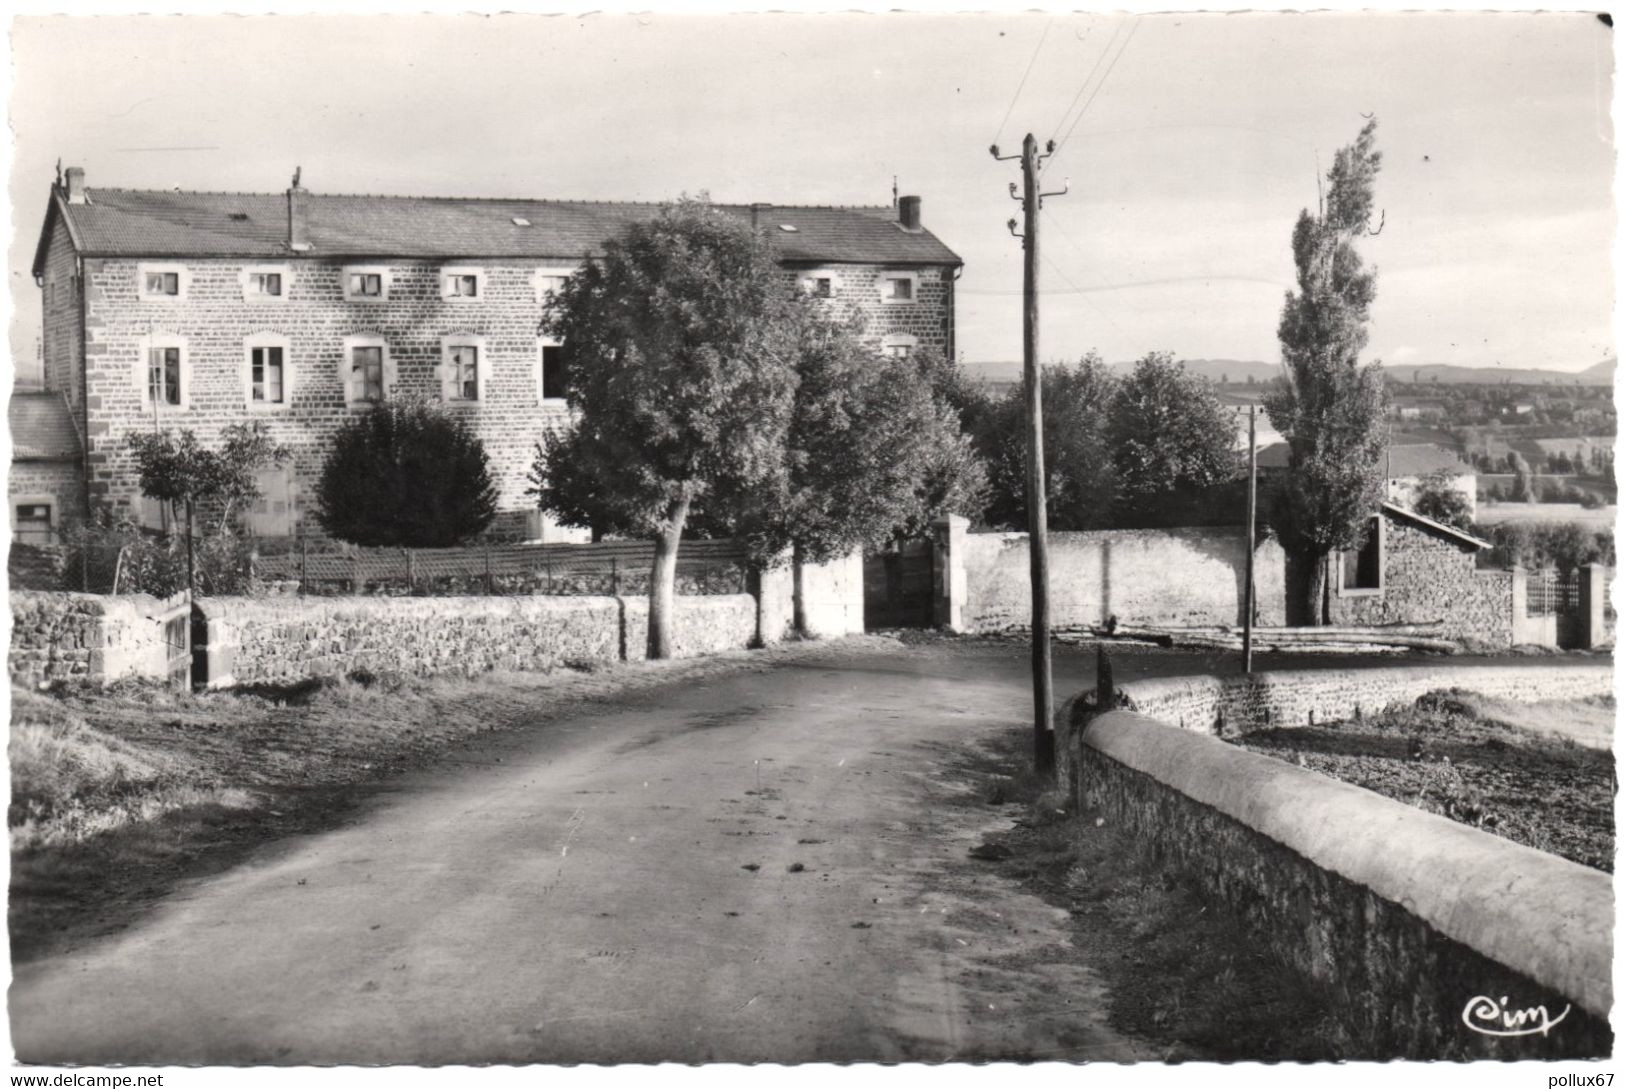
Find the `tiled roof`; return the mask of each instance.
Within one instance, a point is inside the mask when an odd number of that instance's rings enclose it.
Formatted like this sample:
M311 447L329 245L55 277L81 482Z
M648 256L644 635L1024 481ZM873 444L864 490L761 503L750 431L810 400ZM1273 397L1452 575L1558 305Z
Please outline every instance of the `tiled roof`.
M59 392L14 392L9 403L8 420L13 447L13 460L71 460L81 457L80 441L67 404Z
M548 258L579 259L600 253L604 241L633 222L652 218L659 204L308 194L304 197L312 257ZM233 256L287 259L287 194L238 194L96 188L88 191L88 203L53 202L54 208L65 211L81 254L98 256L151 257ZM902 230L891 207L760 206L758 214L786 261L918 264L959 264L959 258L930 232ZM753 212L750 206L718 205L722 210L747 220Z
M1452 452L1434 444L1397 444L1388 447L1384 475L1390 479L1421 477L1442 469L1460 475L1475 471ZM1289 465L1290 449L1287 443L1281 442L1260 448L1256 462L1261 469L1285 468Z

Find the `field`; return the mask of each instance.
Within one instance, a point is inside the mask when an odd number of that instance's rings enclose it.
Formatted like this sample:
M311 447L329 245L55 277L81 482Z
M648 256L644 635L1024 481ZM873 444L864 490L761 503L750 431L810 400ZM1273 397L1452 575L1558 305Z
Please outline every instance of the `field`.
M1614 847L1612 729L1615 710L1612 698L1520 704L1452 690L1427 694L1412 707L1394 707L1370 719L1259 732L1235 740L1239 746L1280 758L1502 837L1607 872L1612 872Z
M1576 503L1491 503L1481 502L1477 508L1475 520L1478 525L1488 526L1511 522L1539 522L1572 523L1595 529L1612 529L1617 516L1617 506L1612 505L1588 509Z

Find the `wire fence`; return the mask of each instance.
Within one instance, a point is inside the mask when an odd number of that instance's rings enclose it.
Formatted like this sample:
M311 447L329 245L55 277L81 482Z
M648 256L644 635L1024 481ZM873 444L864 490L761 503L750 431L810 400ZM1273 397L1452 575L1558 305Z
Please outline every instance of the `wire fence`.
M645 595L649 589L654 550L651 541L620 541L589 544L481 544L457 548L427 549L341 547L325 542L264 542L251 557L253 582L283 584L304 594L443 595ZM731 540L685 542L678 551L677 593L716 595L749 592L749 563L743 550Z

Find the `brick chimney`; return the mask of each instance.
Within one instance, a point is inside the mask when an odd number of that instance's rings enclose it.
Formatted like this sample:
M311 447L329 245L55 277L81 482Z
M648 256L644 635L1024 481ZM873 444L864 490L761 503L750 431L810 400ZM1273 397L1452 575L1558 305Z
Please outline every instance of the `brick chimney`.
M898 204L898 213L899 223L904 230L911 231L921 231L921 198L915 194L899 197Z
M68 202L72 204L88 204L85 188L85 169L75 166L65 169L65 186Z
M288 233L287 244L289 249L295 252L306 252L312 247L309 240L307 218L309 193L300 184L301 168L296 167L291 186L287 191L288 209Z
M760 202L751 203L751 225L753 230L758 229L761 214L765 211L771 210L774 206L770 203Z

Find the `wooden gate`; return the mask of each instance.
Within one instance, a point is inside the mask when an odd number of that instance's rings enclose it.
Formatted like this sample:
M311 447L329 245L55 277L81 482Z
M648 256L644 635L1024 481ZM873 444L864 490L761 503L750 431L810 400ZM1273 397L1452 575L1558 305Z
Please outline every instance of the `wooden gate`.
M916 539L902 542L883 552L867 555L864 559L864 618L866 631L888 628L930 628L934 622L934 550L931 540Z

